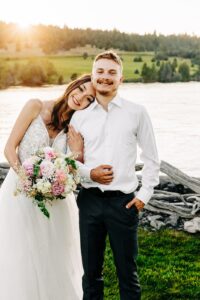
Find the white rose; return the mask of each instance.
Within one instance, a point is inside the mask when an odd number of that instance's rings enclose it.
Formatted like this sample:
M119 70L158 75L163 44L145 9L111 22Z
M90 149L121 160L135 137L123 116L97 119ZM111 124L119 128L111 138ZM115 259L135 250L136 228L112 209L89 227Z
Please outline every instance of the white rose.
M56 158L54 162L54 165L56 169L60 169L64 170L68 172L68 166L67 168L66 163L64 159L62 158Z
M72 175L68 174L67 178L67 182L65 188L65 192L68 193L75 190L76 189L76 185Z
M41 180L38 180L36 184L37 190L43 194L49 193L51 190L51 183L48 181L44 181L43 179L39 179Z

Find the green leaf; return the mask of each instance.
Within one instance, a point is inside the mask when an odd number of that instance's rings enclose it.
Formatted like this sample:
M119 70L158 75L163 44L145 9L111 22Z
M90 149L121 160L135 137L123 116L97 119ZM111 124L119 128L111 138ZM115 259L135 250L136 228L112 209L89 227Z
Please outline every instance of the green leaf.
M40 202L44 200L44 196L41 194L39 193L35 195L35 200L39 201Z
M42 158L41 160L36 163L38 164L34 164L34 171L33 169L34 173L34 176L37 177L39 175L40 165L42 161Z
M69 158L65 158L65 160L67 163L67 164L72 166L73 168L73 169L77 170L77 168L75 160Z
M39 208L44 215L48 218L50 218L50 214L49 214L48 210L47 210L45 205L44 202L39 202L38 205Z

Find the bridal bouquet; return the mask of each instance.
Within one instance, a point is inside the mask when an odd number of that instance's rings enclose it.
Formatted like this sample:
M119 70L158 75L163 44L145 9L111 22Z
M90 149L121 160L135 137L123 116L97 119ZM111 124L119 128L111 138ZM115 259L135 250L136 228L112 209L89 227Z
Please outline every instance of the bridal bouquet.
M46 147L41 149L40 149L33 155L29 158L25 160L19 170L19 179L17 183L16 194L21 193L25 194L28 197L33 199L33 201L39 208L45 216L49 218L50 216L49 212L46 207L46 202L51 204L55 200L61 200L65 198L70 193L75 190L78 183L79 183L80 179L75 160L74 156L70 155L66 155L62 153L56 151L50 147Z

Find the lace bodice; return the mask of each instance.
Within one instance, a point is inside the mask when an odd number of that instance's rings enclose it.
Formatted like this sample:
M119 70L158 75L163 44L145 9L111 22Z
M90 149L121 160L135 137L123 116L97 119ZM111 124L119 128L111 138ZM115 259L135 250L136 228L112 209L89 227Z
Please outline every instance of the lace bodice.
M67 150L66 135L63 130L56 136L51 146L49 135L41 115L38 115L32 122L28 128L19 146L18 151L19 158L21 162L22 162L31 155L35 153L39 148L43 147L50 146L62 152L66 153Z

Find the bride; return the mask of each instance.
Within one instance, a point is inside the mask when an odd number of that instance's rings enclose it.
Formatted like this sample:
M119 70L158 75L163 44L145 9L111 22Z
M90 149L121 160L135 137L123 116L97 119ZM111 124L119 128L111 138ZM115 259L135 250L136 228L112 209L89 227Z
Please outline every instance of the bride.
M90 75L86 75L69 84L63 96L56 100L45 101L35 100L29 100L22 110L13 128L5 148L5 155L11 168L0 190L0 300L80 300L82 296L81 280L82 274L81 252L79 243L78 212L74 195L70 195L63 201L55 201L49 209L51 219L47 219L31 201L23 195L14 196L16 185L18 169L22 162L32 154L40 147L51 146L65 152L67 148L67 141L66 133L70 119L74 111L86 108L94 100L95 94L91 81ZM78 159L82 161L82 152L83 146L81 136L76 132L76 142L68 142L71 150L79 153Z

